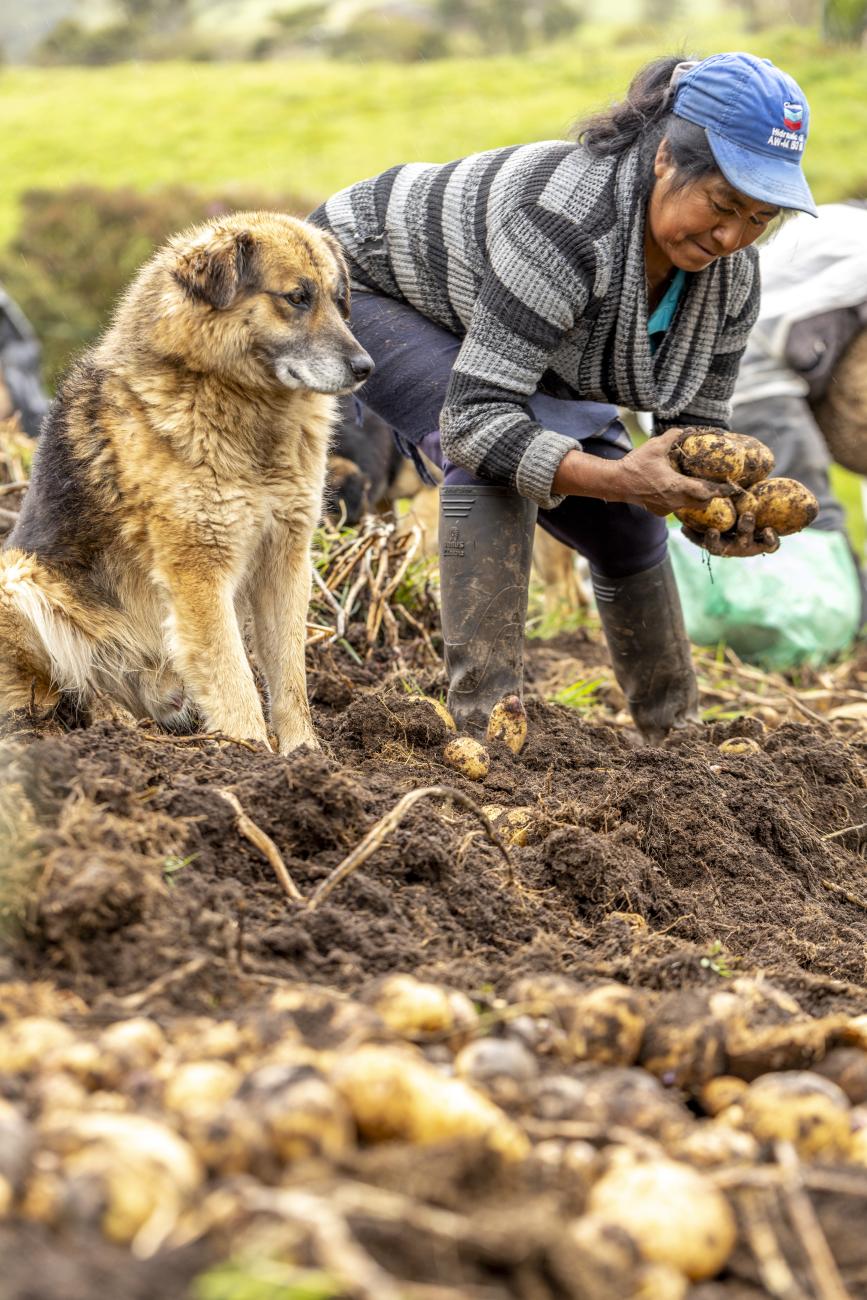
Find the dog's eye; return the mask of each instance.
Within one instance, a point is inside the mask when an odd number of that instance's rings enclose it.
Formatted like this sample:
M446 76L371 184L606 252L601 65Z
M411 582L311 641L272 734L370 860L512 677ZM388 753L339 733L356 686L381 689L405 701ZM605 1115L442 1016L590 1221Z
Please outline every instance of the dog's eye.
M308 291L303 288L298 288L282 295L285 301L296 308L304 308L310 306L310 299Z

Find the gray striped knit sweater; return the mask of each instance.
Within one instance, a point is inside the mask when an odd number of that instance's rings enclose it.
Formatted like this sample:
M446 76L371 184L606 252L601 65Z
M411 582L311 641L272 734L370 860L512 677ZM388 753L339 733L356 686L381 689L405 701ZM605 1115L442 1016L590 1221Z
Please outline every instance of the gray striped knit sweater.
M551 482L565 453L581 444L535 423L525 402L540 385L552 392L655 413L660 429L682 421L726 425L738 364L760 304L756 250L749 248L688 277L676 317L654 356L650 352L644 258L645 211L652 163L635 147L619 158L594 158L572 141L550 141L489 151L443 165L405 164L341 190L313 214L310 220L331 230L345 251L354 285L401 299L463 339L440 418L444 455L470 472L509 485L546 508L558 504Z

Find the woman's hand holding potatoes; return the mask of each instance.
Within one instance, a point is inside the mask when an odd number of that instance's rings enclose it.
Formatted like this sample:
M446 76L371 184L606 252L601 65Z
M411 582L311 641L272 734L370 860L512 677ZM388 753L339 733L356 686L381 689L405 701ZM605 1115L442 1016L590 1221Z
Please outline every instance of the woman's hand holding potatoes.
M671 429L664 434L653 438L620 459L608 460L578 452L569 452L561 463L553 482L554 491L559 495L583 496L641 506L660 517L685 508L701 506L716 497L729 495L737 489L724 482L704 482L701 477L689 477L672 463L671 453L684 431L679 429Z

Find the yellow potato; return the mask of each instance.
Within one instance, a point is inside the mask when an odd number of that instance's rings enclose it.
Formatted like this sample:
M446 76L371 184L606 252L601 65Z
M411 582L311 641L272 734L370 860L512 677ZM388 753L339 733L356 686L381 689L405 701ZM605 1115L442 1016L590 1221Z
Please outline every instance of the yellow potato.
M240 1072L230 1064L221 1060L211 1060L183 1064L175 1068L166 1083L162 1100L167 1110L180 1115L203 1116L214 1113L237 1091L242 1079Z
M630 1066L638 1059L646 1024L643 1001L638 993L623 985L613 983L604 985L592 990L581 998L574 1010L574 1019L569 1036L569 1047L577 1060L587 1059L614 1066Z
M802 530L815 520L818 513L818 501L812 492L802 484L792 479L777 478L758 483L752 491L757 503L755 514L757 529L770 527L781 535L789 535Z
M745 514L755 514L758 507L758 503L754 494L748 491L744 491L731 499L734 505L738 519Z
M396 974L386 978L377 990L373 1004L376 1011L393 1032L406 1036L435 1033L466 1034L478 1024L478 1015L472 1002L463 993L430 983L422 982L407 974Z
M523 1131L497 1106L461 1079L445 1077L424 1059L401 1048L371 1046L363 1047L338 1060L333 1073L333 1082L349 1106L362 1136L369 1141L401 1140L423 1145L459 1138L479 1139L508 1159L523 1159L530 1153L530 1145Z
M739 1078L728 1075L719 1075L705 1083L698 1094L701 1107L708 1115L715 1116L734 1103L740 1101L748 1086L747 1082Z
M523 747L527 736L527 721L526 712L518 695L511 695L503 698L493 708L490 715L487 730L487 741L502 740L514 754L518 754Z
M738 483L745 488L749 488L760 481L769 477L773 470L775 462L773 451L758 439L748 435L729 434L729 438L734 438L744 453L744 469L737 479Z
M490 756L484 746L470 737L461 736L447 744L443 751L443 758L447 764L471 780L481 780L486 776L490 768Z
M756 740L746 737L739 736L737 737L730 737L719 744L718 749L722 754L729 755L757 754L762 752L761 747Z
M745 453L737 441L721 430L689 430L675 445L670 456L673 466L685 475L717 482L739 482L744 472Z
M785 1071L760 1076L748 1088L739 1101L742 1111L742 1126L760 1141L784 1140L792 1143L802 1158L816 1157L827 1161L848 1153L851 1143L851 1119L849 1101L842 1089L829 1080L809 1071Z
M533 822L533 810L529 808L506 809L499 805L487 805L482 810L505 843L509 846L523 846L527 843Z
M450 712L444 703L439 699L426 695L413 695L408 698L413 701L417 701L422 702L431 706L450 731L456 732L456 724Z
M673 1266L695 1282L711 1278L724 1266L734 1246L737 1233L734 1216L726 1199L707 1177L689 1166L665 1159L653 1159L643 1163L616 1164L592 1187L588 1200L588 1210L622 1226L635 1239L646 1261Z
M684 508L675 512L677 519L695 531L704 533L711 529L715 529L724 534L734 527L737 517L736 509L729 498L714 497L704 505Z
M76 1038L73 1031L66 1025L58 1020L48 1017L31 1016L0 1026L0 1061L5 1072L12 1073L38 1071L44 1062L44 1058L50 1051L70 1046Z

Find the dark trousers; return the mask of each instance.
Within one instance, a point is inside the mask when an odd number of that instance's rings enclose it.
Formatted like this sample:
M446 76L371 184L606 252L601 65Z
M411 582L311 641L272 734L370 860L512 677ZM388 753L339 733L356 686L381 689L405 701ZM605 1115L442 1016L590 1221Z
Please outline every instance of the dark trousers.
M377 365L373 375L357 395L391 426L405 455L417 449L441 469L447 485L490 484L444 458L439 435L439 419L451 373L462 341L406 304L373 293L356 291L352 303L351 329ZM666 554L667 532L664 520L637 506L580 497L567 497L556 509L540 509L537 522L546 531L587 559L593 572L609 578L622 578L657 566ZM584 453L619 460L632 446L614 405L553 397L538 391L526 403L532 416L545 427L580 441Z

